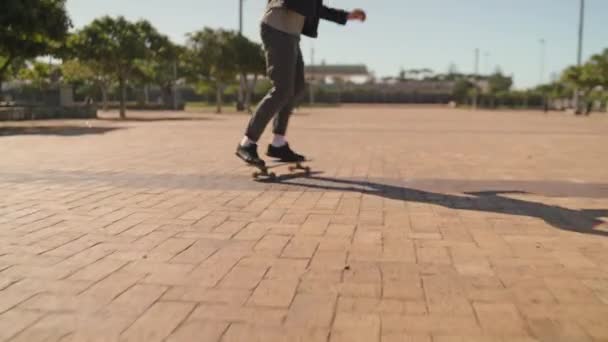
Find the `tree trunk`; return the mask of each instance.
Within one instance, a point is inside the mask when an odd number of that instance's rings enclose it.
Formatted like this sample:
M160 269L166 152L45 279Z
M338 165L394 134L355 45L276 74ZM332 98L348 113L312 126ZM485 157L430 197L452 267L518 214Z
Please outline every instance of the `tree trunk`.
M136 105L141 108L143 108L146 102L145 99L145 87L142 87L141 90L138 90L135 95Z
M13 60L13 58L10 54L9 56L4 63L5 64L0 67L0 81L2 81L4 74L12 62Z
M145 86L144 84L144 104L147 105L149 104L149 87L147 83Z
M222 86L221 82L217 82L216 85L216 113L219 114L222 112L222 108L223 102L222 95L223 91L222 90Z
M247 90L245 100L245 107L247 111L251 113L252 112L251 107L252 96L253 96L257 82L258 76L259 75L255 74L251 85L247 85Z
M101 88L102 98L102 107L103 111L108 111L108 93L107 88L105 85L101 85L100 90Z
M239 87L238 91L236 107L237 111L243 111L245 107L244 104L244 92L246 92L247 83L246 80L246 75L242 72L239 76Z
M173 90L171 85L166 85L166 84L161 86L161 94L163 106L166 108L174 108L173 98L174 98L173 94Z
M120 96L120 118L122 119L126 118L126 96L127 98L126 89L126 81L123 76L119 78Z

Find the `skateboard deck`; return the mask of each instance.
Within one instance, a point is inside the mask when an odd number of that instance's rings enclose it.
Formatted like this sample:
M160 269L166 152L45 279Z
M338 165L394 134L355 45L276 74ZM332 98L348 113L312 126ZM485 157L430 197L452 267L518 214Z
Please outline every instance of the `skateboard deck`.
M252 173L252 178L256 180L262 179L271 180L276 180L278 175L270 170L283 166L287 166L290 173L298 171L303 171L307 175L311 175L311 168L304 164L313 161L311 160L304 160L306 161L294 162L271 161L265 166L248 165L259 170Z

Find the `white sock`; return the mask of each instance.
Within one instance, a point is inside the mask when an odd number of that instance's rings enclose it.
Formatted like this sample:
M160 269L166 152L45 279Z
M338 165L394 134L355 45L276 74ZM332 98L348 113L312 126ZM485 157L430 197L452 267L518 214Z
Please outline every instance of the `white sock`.
M272 146L277 147L281 147L287 144L287 142L284 135L277 135L275 134L273 138L272 145Z
M241 146L245 147L256 144L256 142L250 139L246 136L242 139L242 140L240 144Z

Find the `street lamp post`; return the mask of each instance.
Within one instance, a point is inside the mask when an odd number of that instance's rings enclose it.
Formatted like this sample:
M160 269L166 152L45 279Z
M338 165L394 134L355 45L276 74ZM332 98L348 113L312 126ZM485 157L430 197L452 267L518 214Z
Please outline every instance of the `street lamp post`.
M314 44L311 48L311 66L310 64L311 70L310 74L309 95L309 101L311 106L314 105L315 101L315 88L314 90L315 84L314 70L315 56L314 58L315 53Z
M490 65L490 56L491 56L490 52L485 51L483 55L484 59L483 66L483 71L486 75L490 75L491 74Z
M243 1L245 0L239 0L239 34L242 34L243 30Z
M244 110L244 89L242 89L246 86L246 77L240 72L239 79L238 96L236 106L237 111ZM243 35L243 4L244 0L239 0L239 19L238 17L239 25L239 35Z
M475 49L474 60L475 60L474 65L474 88L473 105L473 109L476 110L478 106L478 94L479 92L478 85L479 67L480 49L478 48Z
M540 47L540 66L539 81L539 85L543 85L545 81L545 72L546 56L546 40L542 37L539 41ZM549 102L548 95L543 89L542 93L543 105L543 109L546 114L549 109Z
M580 9L579 28L578 43L578 47L577 64L580 66L582 63L583 37L584 33L585 7L585 0L580 0Z
M578 39L577 65L580 67L582 64L583 40L584 32L585 8L585 0L580 0L579 22ZM576 87L574 97L574 101L575 113L578 114L580 113L580 96L578 87L577 89Z
M539 40L540 48L540 65L539 84L541 85L544 83L545 79L545 73L546 53L546 43L545 39L541 39Z

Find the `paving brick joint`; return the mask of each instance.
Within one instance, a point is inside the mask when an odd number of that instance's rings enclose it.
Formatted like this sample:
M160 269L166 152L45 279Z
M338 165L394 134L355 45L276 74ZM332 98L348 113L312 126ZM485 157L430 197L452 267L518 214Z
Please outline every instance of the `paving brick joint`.
M361 105L301 110L293 119L288 136L293 147L314 159L312 176L291 175L276 183L252 182L251 171L232 156L247 119L246 115L191 113L131 113L131 120L72 120L0 123L0 341L165 341L169 342L296 341L352 342L453 341L608 341L608 157L608 117L602 114L583 119L560 113L464 111L445 108Z

